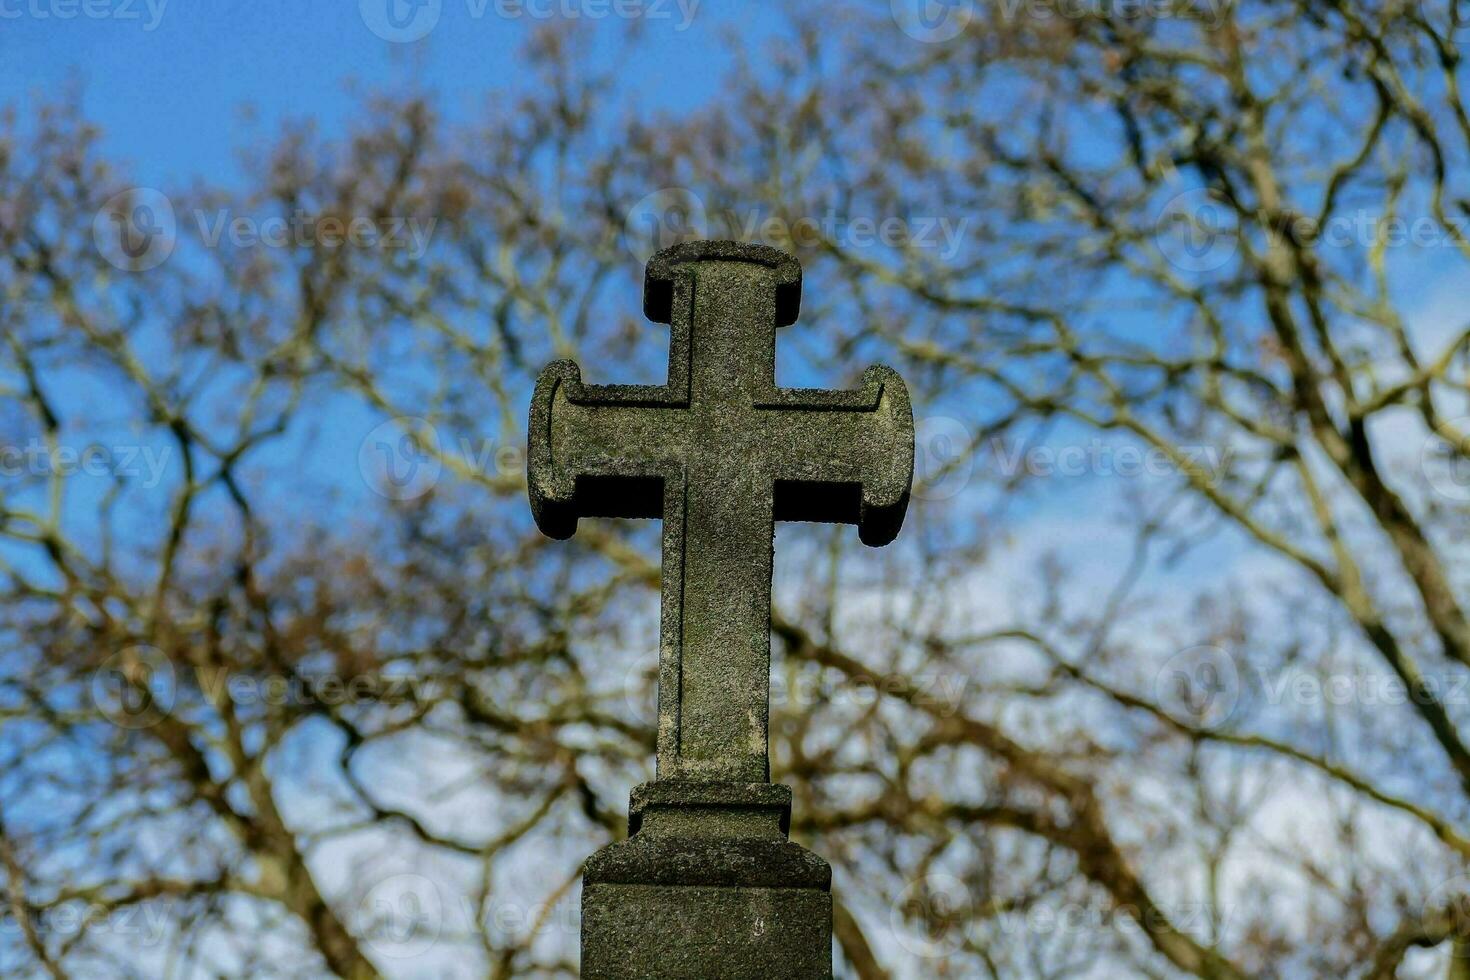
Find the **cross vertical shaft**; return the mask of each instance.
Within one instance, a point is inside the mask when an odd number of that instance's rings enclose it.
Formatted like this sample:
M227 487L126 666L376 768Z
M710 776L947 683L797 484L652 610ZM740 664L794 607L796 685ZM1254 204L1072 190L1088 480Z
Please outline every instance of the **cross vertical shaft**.
M682 535L681 541L663 546L664 625L660 656L658 771L660 776L761 783L769 778L768 743L771 582L773 558L773 507L770 477L747 456L727 451L687 455L682 479L669 488L683 498L665 505L666 530ZM750 409L774 383L775 295L764 267L743 263L727 263L705 269L690 297L678 290L675 301L689 304L691 349L689 382L690 422L695 443L732 448L748 437Z
M760 783L768 779L769 645L773 527L769 501L722 494L716 489L727 476L715 465L706 473L693 466L682 490L682 519L667 520L666 534L681 534L681 548L664 550L664 635L660 655L658 776Z

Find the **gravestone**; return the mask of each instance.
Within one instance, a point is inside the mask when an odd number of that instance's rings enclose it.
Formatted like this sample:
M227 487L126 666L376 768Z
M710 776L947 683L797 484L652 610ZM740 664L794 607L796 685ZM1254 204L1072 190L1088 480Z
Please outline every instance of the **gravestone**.
M796 258L765 246L720 241L687 243L658 253L646 265L644 315L671 329L667 385L585 385L574 361L554 361L539 376L530 411L528 484L531 507L540 530L554 538L569 538L581 517L662 518L662 584L656 778L631 794L628 838L597 851L583 868L582 973L591 980L635 978L822 978L831 976L831 870L822 859L789 840L790 789L769 783L768 736L771 584L775 519L853 523L867 545L885 545L897 534L907 506L914 456L912 413L905 384L889 367L869 367L856 391L792 389L775 385L775 330L796 321L802 274Z

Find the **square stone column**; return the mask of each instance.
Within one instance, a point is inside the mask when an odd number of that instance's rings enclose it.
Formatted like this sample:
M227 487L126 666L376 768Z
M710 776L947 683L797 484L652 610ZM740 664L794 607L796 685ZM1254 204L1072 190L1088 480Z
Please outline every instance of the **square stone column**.
M629 838L600 849L585 865L582 905L582 969L590 980L831 980L831 869L820 857L788 840L791 790L775 784L659 780L635 788L630 803Z
M527 487L533 517L544 534L569 538L583 518L659 518L663 521L656 780L635 790L630 805L630 838L595 853L584 868L582 971L591 980L831 978L831 868L788 838L791 793L769 783L770 618L775 521L854 523L864 544L880 547L896 537L908 505L914 460L914 427L907 386L892 368L870 365L856 390L793 389L776 384L776 332L798 319L802 276L796 257L762 245L715 241L686 243L657 253L645 269L644 313L670 327L668 379L665 385L586 384L573 360L553 361L539 376L529 412Z

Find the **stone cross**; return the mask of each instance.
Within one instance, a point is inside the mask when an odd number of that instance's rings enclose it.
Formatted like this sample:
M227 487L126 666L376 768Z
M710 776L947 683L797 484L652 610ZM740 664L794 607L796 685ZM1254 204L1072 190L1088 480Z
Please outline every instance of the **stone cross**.
M728 242L696 242L664 250L646 268L644 311L650 320L671 325L668 381L662 386L584 384L576 362L552 362L539 377L530 412L528 484L533 515L542 531L555 539L570 537L581 517L663 518L661 633L657 746L657 778L757 784L768 780L768 721L773 520L854 523L863 542L881 546L895 537L907 507L914 455L912 414L906 387L894 370L880 366L867 368L857 391L780 388L775 383L775 330L796 321L802 274L796 259L769 247Z

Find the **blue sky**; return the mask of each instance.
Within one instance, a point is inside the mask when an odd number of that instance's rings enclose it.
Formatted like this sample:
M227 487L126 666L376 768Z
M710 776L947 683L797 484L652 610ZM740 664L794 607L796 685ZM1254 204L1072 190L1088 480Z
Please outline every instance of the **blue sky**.
M106 154L130 163L137 181L165 185L197 176L215 180L234 176L235 150L254 134L271 135L282 118L314 117L327 133L361 104L349 82L370 90L418 87L437 93L447 114L469 114L491 97L523 85L516 53L548 13L567 7L591 28L596 56L627 79L624 103L644 109L674 111L701 103L716 92L731 53L721 34L737 27L750 51L783 25L780 8L766 3L717 4L702 0L616 0L540 0L88 0L0 0L0 103L27 103L81 84L87 117L103 127ZM368 26L396 3L400 22L434 25L422 39L408 42L385 41ZM645 11L638 21L616 16L617 9ZM259 127L244 125L246 106L256 112ZM438 4L437 19L431 6L414 12L409 2Z

